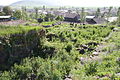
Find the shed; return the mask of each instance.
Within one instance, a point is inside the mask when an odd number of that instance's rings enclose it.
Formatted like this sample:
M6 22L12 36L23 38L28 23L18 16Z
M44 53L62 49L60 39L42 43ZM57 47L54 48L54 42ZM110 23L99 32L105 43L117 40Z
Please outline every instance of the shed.
M103 24L107 22L108 21L103 18L89 17L91 18L86 18L86 22L89 24Z
M112 22L117 21L118 17L109 17L108 20L110 22ZM108 19L106 18L105 18L106 20Z
M0 16L0 22L8 21L12 20L11 19L10 20L11 16Z

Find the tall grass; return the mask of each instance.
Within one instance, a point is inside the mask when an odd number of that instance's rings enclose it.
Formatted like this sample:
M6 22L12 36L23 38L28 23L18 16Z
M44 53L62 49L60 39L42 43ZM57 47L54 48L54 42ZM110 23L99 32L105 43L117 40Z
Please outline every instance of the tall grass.
M6 26L0 25L0 36L5 36L6 35L13 34L17 33L26 32L33 29L40 29L42 27L36 27L22 26Z

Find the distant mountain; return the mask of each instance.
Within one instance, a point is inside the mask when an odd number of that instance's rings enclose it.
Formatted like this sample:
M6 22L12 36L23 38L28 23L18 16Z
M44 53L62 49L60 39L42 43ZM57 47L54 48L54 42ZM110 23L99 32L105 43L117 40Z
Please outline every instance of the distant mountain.
M17 7L26 6L32 8L33 7L37 7L45 5L48 7L65 6L69 6L80 7L108 7L112 6L116 7L120 6L120 1L118 0L112 1L114 0L89 0L91 1L87 0L22 0L20 1L19 1L10 5L11 6L16 8Z
M64 6L64 4L60 2L62 2L62 0L53 0L55 1L51 0L21 0L23 1L19 1L12 4L9 6L16 7L26 6L29 7L37 7L45 5L48 6L53 7L60 6Z

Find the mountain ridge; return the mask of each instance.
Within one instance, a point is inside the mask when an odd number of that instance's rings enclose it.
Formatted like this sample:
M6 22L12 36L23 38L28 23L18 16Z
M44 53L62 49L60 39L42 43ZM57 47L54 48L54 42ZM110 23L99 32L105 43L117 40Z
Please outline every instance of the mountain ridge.
M29 7L40 7L44 5L47 6L51 7L64 6L63 2L62 4L60 0L57 0L53 2L52 0L21 0L23 1L19 1L12 4L9 6L16 7L20 7L24 6Z

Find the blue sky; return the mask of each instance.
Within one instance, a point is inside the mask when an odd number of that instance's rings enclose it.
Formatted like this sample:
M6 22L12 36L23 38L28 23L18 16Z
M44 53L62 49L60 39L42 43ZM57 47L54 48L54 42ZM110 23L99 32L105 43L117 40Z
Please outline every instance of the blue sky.
M52 1L58 1L62 3L63 4L67 5L76 6L89 7L98 7L111 6L120 6L120 0L50 0ZM22 0L0 0L0 5L8 5L15 2L20 1ZM48 1L49 1L49 0L48 0Z

